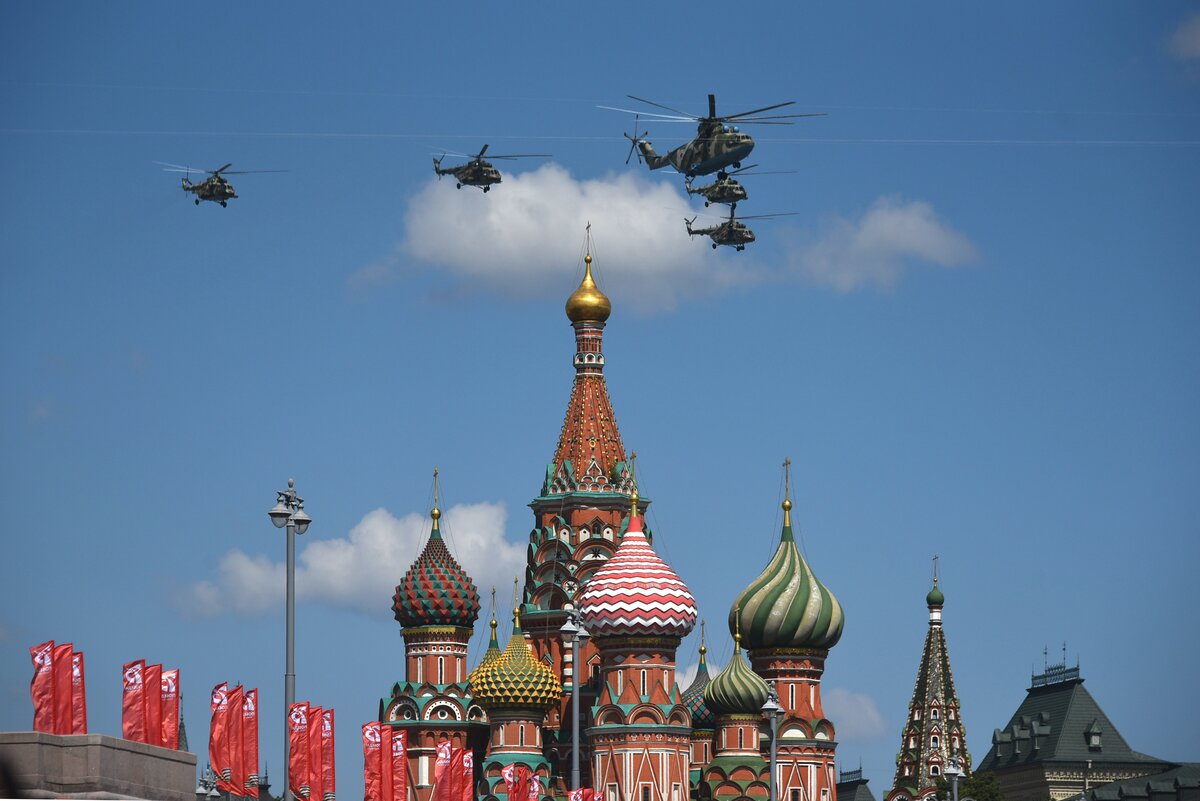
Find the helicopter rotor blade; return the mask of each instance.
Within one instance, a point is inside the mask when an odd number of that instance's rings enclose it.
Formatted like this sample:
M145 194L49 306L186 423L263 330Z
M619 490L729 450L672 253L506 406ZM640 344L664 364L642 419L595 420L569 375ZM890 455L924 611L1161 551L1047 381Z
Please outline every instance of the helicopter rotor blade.
M698 120L703 118L691 115L686 112L652 101L641 98L631 95L626 96L630 98L674 113L675 114L680 115L690 120Z
M531 157L540 157L547 158L552 157L552 154L509 154L505 155L493 155L488 158L497 160L502 159L507 160Z
M229 175L236 175L260 173L280 173L289 172L289 170L244 170L242 171L226 171L222 174Z
M633 110L603 105L596 105L597 108L650 117L655 118L651 121L658 122L677 122L692 123L696 122L698 118L687 116L668 115L658 114L651 112L641 112Z
M488 149L490 144L485 144L479 152L474 158L477 159L481 159Z
M215 170L206 171L215 176L219 175L233 165L231 163L227 163L227 164Z
M725 115L715 118L722 120L730 120L748 116L775 109L792 105L795 105L795 101L788 101L779 103L756 109L731 115Z
M185 171L206 172L205 170L198 168L192 168L186 165L182 165L162 162L153 161L152 163L173 169L163 171Z

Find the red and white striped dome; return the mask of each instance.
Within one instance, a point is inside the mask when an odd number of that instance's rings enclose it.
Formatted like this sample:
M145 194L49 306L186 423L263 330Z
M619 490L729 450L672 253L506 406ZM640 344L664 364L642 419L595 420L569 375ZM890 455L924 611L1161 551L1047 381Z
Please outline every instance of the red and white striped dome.
M669 636L682 638L692 630L697 619L697 606L688 588L671 567L655 554L644 535L641 517L634 515L616 553L591 578L579 600L580 615L588 632L595 637L628 636Z

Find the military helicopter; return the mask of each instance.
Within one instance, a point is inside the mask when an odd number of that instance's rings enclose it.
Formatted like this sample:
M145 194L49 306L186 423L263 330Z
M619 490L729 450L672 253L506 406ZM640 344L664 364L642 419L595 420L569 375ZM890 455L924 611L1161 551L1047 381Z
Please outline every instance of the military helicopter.
M230 171L231 162L215 170L207 170L160 162L154 162L165 167L164 171L183 172L188 173L181 181L181 189L196 194L195 205L199 205L202 200L219 203L223 207L227 207L227 200L238 198L231 183L224 175L278 172L287 172L283 170L260 170ZM191 172L208 173L208 178L196 183L190 181Z
M715 226L703 228L693 228L696 217L685 219L685 225L690 236L705 235L711 238L714 251L720 245L732 246L737 251L743 251L746 244L756 241L755 233L740 219L762 219L783 216L790 216L796 213L786 213L759 215L755 215L738 219L731 207L729 218L725 221Z
M457 181L456 187L460 189L464 185L481 187L483 192L488 192L491 185L502 182L501 172L490 163L482 158L490 146L486 143L477 155L471 156L465 154L445 152L441 158L433 158L435 173L440 177L444 175L454 175ZM467 164L455 167L442 168L441 163L446 155L454 155L471 159ZM529 157L539 157L548 158L551 154L514 154L510 155L492 155L491 159L513 159Z
M731 208L736 208L737 203L747 199L748 195L741 183L731 176L742 174L764 175L775 174L789 174L796 171L783 171L749 172L759 165L751 165L726 173L720 173L714 183L698 187L693 187L693 177L685 177L685 188L689 195L699 194L705 198L705 208L714 203L731 205Z
M790 114L762 116L763 112L794 105L793 100L731 115L717 116L715 106L715 94L708 95L709 113L703 117L688 114L652 101L628 95L631 99L673 112L669 115L650 112L645 115L666 122L697 121L697 138L663 155L659 156L645 137L647 132L637 134L637 122L644 113L607 106L601 108L635 114L635 132L624 136L632 141L626 163L636 150L639 162L644 161L652 171L669 165L689 178L716 172L720 178L728 167L741 168L741 162L754 148L754 140L749 134L739 131L739 124L792 124L784 120L823 115L822 113Z

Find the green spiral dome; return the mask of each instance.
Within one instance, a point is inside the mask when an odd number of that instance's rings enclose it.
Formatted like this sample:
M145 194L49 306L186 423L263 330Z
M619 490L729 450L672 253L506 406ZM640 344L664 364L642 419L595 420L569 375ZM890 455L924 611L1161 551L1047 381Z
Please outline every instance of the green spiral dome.
M843 631L844 618L840 604L830 591L819 582L799 552L793 534L790 517L791 500L784 500L784 522L780 543L773 557L763 572L736 599L729 615L729 628L732 634L739 627L747 650L774 648L809 648L828 649L837 643Z
M752 671L742 654L739 644L735 644L735 649L729 664L705 686L704 701L709 710L716 715L731 715L736 714L759 715L769 695L769 688L763 679Z

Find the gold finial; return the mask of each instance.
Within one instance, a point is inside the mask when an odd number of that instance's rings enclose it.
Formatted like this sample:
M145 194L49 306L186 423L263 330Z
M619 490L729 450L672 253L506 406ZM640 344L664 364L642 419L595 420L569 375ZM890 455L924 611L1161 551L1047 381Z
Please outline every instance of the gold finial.
M933 586L937 588L938 582L938 562L940 557L937 555L935 555L932 560Z
M790 500L790 468L791 462L790 458L785 457L783 464L785 472L785 498L782 505L784 513L784 519L783 524L786 528L791 526L790 512L792 508L792 503Z
M514 576L514 582L513 603L516 607L519 603L519 577Z
M701 642L699 650L700 655L702 660L707 652L705 640L706 637L705 632L706 622L702 618L701 623Z
M638 508L639 496L637 491L636 470L636 464L637 454L634 450L630 456L630 478L632 486L630 498L631 506L630 516L631 520L638 514Z
M740 606L736 604L734 608L735 628L734 634L735 646L735 655L740 649Z
M495 613L496 605L496 588L494 584L491 590L491 625L494 636L497 624Z
M430 514L433 521L433 527L434 531L439 531L439 520L441 516L441 511L439 507L439 490L438 481L439 471L436 466L433 472L434 494L434 504Z
M572 323L585 322L605 322L611 313L611 303L608 297L598 289L591 272L592 258L591 251L590 221L586 228L585 249L585 274L579 286L569 297L566 304L567 316Z

